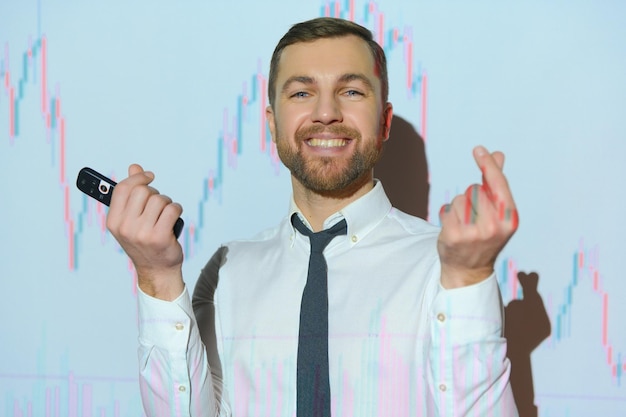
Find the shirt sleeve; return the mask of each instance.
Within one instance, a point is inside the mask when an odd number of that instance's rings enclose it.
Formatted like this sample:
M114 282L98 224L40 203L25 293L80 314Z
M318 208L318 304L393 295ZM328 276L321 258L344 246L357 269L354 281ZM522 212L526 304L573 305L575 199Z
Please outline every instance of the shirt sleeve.
M426 352L427 375L429 390L429 416L449 416L514 417L518 416L509 380L510 370L510 363L506 355L506 340L503 335L503 306L495 274L477 284L461 288L447 290L440 287L431 307L430 328L430 345Z
M169 302L150 297L139 289L138 294L139 329L139 376L141 397L146 416L163 417L219 416L219 401L216 397L212 381L206 350L200 338L186 287L183 292L176 300Z

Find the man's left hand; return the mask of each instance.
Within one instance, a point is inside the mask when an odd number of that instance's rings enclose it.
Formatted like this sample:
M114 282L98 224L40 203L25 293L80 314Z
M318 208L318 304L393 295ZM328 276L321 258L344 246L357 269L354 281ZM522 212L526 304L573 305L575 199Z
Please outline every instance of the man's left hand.
M456 288L477 283L487 278L493 273L496 257L517 229L519 222L518 213L506 178L502 170L504 162L504 154L500 152L489 153L483 146L477 146L473 151L474 158L483 175L481 184L470 185L464 194L456 196L451 203L442 206L439 214L442 227L438 241L438 250L441 262L441 283L444 288Z

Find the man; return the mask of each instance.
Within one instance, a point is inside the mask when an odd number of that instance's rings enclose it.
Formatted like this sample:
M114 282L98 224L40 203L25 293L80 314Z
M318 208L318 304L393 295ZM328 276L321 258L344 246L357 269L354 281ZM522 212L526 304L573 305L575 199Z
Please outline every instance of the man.
M440 210L442 230L392 208L380 183L374 180L372 171L391 128L392 106L387 101L387 74L384 53L365 28L341 19L321 18L294 25L277 45L270 67L268 124L282 161L291 172L293 196L289 214L278 226L250 240L233 242L219 249L203 270L194 292L193 311L181 272L183 253L171 230L183 208L149 186L155 175L134 164L129 169L129 177L116 186L106 224L134 263L139 284L141 386L143 403L148 415L325 416L517 416L510 388L506 343L502 335L502 306L493 269L496 257L518 226L515 205L502 170L503 155L477 147L473 155L483 174L483 185L474 185ZM336 228L346 220L346 235L336 236L323 251L324 301L307 302L309 266L322 250L310 250L311 234ZM305 322L313 326L328 322L322 330L303 330ZM314 354L303 354L312 342ZM308 309L316 318L307 322Z

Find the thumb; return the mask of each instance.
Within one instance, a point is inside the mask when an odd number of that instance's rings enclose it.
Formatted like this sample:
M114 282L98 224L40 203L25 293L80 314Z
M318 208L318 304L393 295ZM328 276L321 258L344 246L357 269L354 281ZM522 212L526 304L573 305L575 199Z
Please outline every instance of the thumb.
M154 179L154 174L150 171L144 171L144 170L141 165L137 164L131 164L128 169L128 173L129 177L133 175L142 173L149 177L149 178Z
M131 176L135 174L136 174L144 172L143 168L138 164L131 164L128 169L128 175Z

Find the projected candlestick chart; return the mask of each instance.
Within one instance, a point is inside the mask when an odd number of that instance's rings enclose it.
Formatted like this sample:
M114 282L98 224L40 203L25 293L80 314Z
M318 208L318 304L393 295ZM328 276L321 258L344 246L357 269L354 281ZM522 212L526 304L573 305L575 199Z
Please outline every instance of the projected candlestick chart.
M626 406L624 382L626 336L619 323L625 312L618 298L625 288L618 280L621 265L617 253L625 221L613 214L626 200L614 173L626 142L619 121L626 90L619 76L626 65L609 40L624 35L618 17L626 17L622 6L599 10L569 3L568 8L515 5L505 11L494 1L431 4L427 2L315 1L293 4L277 0L257 4L212 6L195 2L175 8L158 2L146 8L113 1L105 7L68 2L63 8L43 1L0 7L0 39L4 44L0 65L0 141L4 149L0 153L3 256L2 293L12 295L0 308L2 343L0 414L10 416L119 416L142 415L137 384L135 287L133 267L105 228L106 208L80 193L73 184L78 169L90 165L118 182L129 163L138 162L156 173L155 187L183 204L185 225L180 241L185 253L184 276L191 289L199 270L221 242L248 236L278 221L286 212L289 195L289 175L279 162L265 120L267 72L270 51L291 23L319 15L344 17L368 26L387 53L394 113L408 119L426 142L430 179L430 213L436 213L449 194L478 180L471 158L471 146L479 143L507 152L506 170L521 212L520 230L505 249L497 269L505 305L524 300L525 291L516 277L519 271L538 271L538 289L551 324L550 334L532 353L535 402L541 416L621 415ZM345 383L341 415L358 415L359 406L351 401L360 386ZM585 67L598 75L572 99L565 81L586 79ZM559 171L533 157L538 150L564 158ZM562 194L568 213L554 203L557 189L588 197L572 203ZM398 415L410 409L410 394L400 391L394 401ZM581 61L567 53L569 44L595 61ZM372 317L372 331L384 332L384 317ZM542 211L562 213L557 220L536 209L534 201L542 201ZM579 132L571 133L572 120L586 120ZM609 193L618 204L596 204ZM557 34L552 29L555 20L565 22ZM382 346L371 355L394 353ZM578 103L586 103L584 115L579 115ZM397 376L413 375L403 367ZM600 29L591 31L595 15ZM556 365L568 371L552 372ZM594 131L594 144L586 139Z

